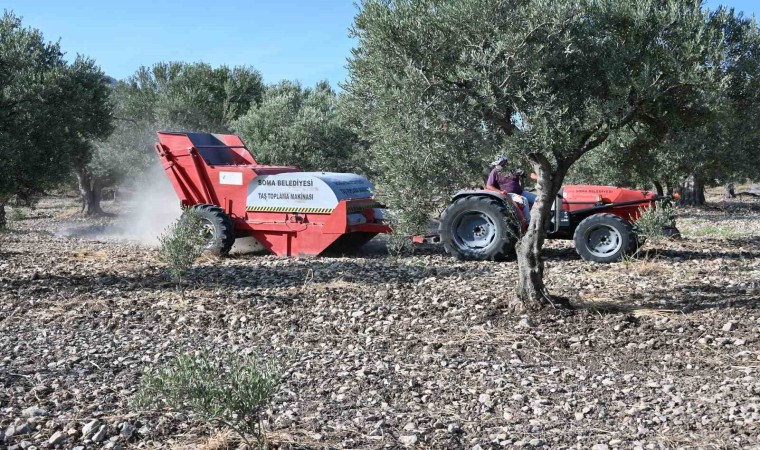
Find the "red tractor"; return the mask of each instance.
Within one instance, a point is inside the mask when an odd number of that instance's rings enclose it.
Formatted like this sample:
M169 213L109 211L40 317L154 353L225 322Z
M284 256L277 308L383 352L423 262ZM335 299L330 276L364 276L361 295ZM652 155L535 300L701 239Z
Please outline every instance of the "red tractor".
M176 132L159 132L155 149L183 207L195 209L203 220L205 233L209 236L208 252L226 255L237 237L250 236L264 249L281 256L315 256L327 251L352 252L378 234L392 232L384 219L385 207L374 199L374 188L368 180L356 174L316 172L303 172L297 167L259 165L240 139L234 135ZM632 225L639 215L639 207L652 207L655 201L672 197L660 197L648 192L602 186L565 186L553 204L553 212L547 231L549 238L574 239L577 252L586 260L601 262L614 261L636 249L639 242ZM521 229L525 228L525 219L512 200L491 190L460 191L441 217L440 235L416 239L417 241L442 242L447 252L461 260L502 260L512 255Z
M645 191L604 186L586 185L569 185L561 189L552 207L551 219L547 225L547 237L551 239L572 239L578 254L586 261L612 262L636 251L641 242L632 225L640 216L641 208L654 207L656 201L675 199L670 196L661 196ZM521 230L525 230L526 222L521 211L512 200L494 191L482 190L460 191L453 197L452 202L440 218L439 235L425 238L425 242L442 242L447 253L461 260L502 260L512 256ZM668 234L677 234L677 229L663 230Z

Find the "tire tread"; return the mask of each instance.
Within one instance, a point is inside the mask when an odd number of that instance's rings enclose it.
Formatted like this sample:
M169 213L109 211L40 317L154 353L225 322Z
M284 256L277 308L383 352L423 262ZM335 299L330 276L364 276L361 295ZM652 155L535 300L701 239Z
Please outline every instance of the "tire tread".
M622 251L618 260L624 255L630 255L637 251L639 244L638 238L631 223L614 214L608 213L597 213L583 219L576 228L573 233L573 240L576 251L581 258L587 261L602 262L612 262L610 261L602 261L590 254L586 255L578 245L580 239L582 239L582 235L589 224L596 222L612 221L619 225L621 233L625 234L625 246Z
M215 205L207 204L200 204L193 207L201 216L213 223L220 233L219 245L215 248L209 249L211 253L223 256L227 255L230 251L236 239L234 224L231 218L227 215L223 209Z
M514 251L516 239L512 240L501 237L505 242L497 248L489 252L481 254L468 254L463 252L454 244L453 237L453 232L449 229L452 224L449 223L451 214L457 214L462 206L470 203L474 203L472 209L481 211L493 208L498 211L498 213L508 229L510 234L516 234L515 225L508 219L510 215L505 203L494 198L486 196L466 196L455 200L443 213L440 218L440 229L441 238L446 253L452 256L458 260L479 260L502 261L508 259L514 255Z

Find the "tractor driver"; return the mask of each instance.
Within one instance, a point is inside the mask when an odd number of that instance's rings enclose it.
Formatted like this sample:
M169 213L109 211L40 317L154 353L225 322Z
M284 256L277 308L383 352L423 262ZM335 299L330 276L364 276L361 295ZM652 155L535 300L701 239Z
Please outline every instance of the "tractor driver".
M491 165L492 169L487 179L485 189L498 192L504 195L508 195L515 200L523 204L523 210L526 220L529 221L530 209L535 201L536 197L532 192L524 191L520 183L520 178L525 177L525 172L521 170L513 170L507 171L506 168L509 162L509 158L504 155L499 155Z

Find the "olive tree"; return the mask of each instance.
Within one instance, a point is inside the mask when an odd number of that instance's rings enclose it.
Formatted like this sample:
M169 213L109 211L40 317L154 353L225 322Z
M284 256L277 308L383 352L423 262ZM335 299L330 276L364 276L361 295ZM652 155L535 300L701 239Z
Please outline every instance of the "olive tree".
M252 106L248 112L233 123L233 128L254 152L254 156L260 164L296 165L305 170L362 171L361 143L355 133L350 130L341 111L341 99L326 81L320 82L313 88L304 88L298 84L286 80L266 88L260 104Z
M173 62L156 64L151 67L142 67L127 79L113 84L111 88L115 130L109 138L95 144L91 158L78 166L76 171L86 214L97 214L101 212L100 193L103 187L115 185L127 178L138 177L156 160L152 147L157 130L212 132L230 132L231 123L260 101L264 87L259 72L249 67L213 67L204 63L187 63Z
M530 225L517 245L519 276L515 309L537 310L559 301L550 296L543 282L544 267L541 255L550 208L570 168L582 156L634 124L640 131L659 136L672 124L685 128L710 110L704 107L706 93L721 89L715 67L705 63L715 59L711 26L700 1L670 0L364 0L352 28L358 44L349 63L350 77L345 88L363 125L363 134L391 174L384 179L406 176L419 181L417 198L389 199L389 205L421 221L433 208L438 193L445 192L455 179L470 176L470 167L484 157L476 146L480 140L519 152L537 175L537 199L531 214Z
M0 227L4 224L4 204L13 196L28 200L68 178L73 168L89 158L93 141L106 138L111 131L111 106L108 100L107 78L92 60L78 55L72 63L67 63L58 43L46 43L40 30L23 27L20 19L7 11L0 20Z
M150 115L143 115L142 105L133 105L133 89L128 83L120 81L111 86L111 99L114 109L114 131L107 139L93 143L92 157L84 164L78 165L75 170L82 199L84 215L102 214L101 203L102 188L117 185L126 178L138 177L156 160L152 145L155 140L155 123Z
M730 182L760 175L760 167L756 163L760 157L760 134L760 33L756 21L736 14L732 11L721 8L710 13L710 22L721 32L711 34L715 41L711 44L720 50L712 54L718 59L707 63L722 69L715 74L723 80L725 88L713 91L710 102L710 116L703 116L703 123L686 128L674 126L664 129L664 138L638 132L635 126L625 131L626 137L622 139L612 136L605 144L583 156L571 171L572 179L576 182L653 186L659 194L678 190L683 204L697 205L704 202L704 185L719 182Z
M756 20L735 15L732 11L720 9L711 15L712 22L721 30L720 52L717 60L711 63L721 69L720 73L725 75L724 89L715 92L714 114L704 125L693 129L675 130L658 150L662 159L667 158L667 167L679 177L674 183L681 196L681 203L695 205L704 204L704 188L706 184L725 183L760 176L760 146L760 34Z

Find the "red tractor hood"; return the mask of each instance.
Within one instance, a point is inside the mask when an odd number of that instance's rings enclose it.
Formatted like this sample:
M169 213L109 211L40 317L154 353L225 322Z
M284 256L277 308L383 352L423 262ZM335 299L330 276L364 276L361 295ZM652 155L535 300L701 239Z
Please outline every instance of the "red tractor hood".
M604 212L615 214L629 221L636 220L640 214L640 208L646 208L650 206L650 202L633 203L629 202L639 202L643 200L653 200L657 198L656 194L646 191L608 186L586 185L569 185L563 187L560 193L562 197L562 209L571 213L579 213L590 208L598 208L604 205L608 205Z
M612 203L651 199L655 198L656 194L646 191L614 187L612 186L584 185L569 185L563 187L561 193L564 201L571 203L581 202L584 203Z

